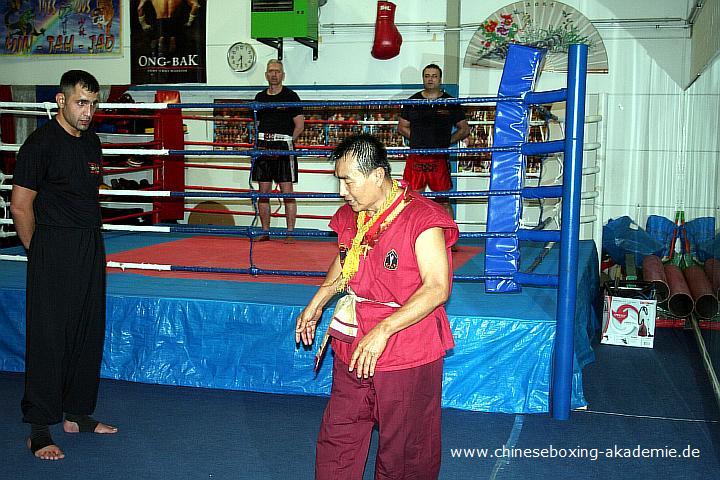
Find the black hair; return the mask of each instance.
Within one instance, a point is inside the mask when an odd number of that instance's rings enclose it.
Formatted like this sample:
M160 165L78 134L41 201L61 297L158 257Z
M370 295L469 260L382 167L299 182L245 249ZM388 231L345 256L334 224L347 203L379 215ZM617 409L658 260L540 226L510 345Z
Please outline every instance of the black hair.
M385 172L386 178L390 178L391 169L388 161L386 148L380 140L369 134L363 133L349 136L344 139L336 147L330 157L332 161L336 161L349 154L355 158L360 172L367 176L374 170L381 167Z
M442 78L442 69L436 64L433 63L429 64L423 68L422 73L424 76L424 72L428 69L434 69L438 70L440 74L440 78Z
M92 93L96 93L100 91L99 83L93 75L83 70L69 70L62 75L60 82L60 91L65 94L69 94L74 89L76 85L80 85L83 88Z

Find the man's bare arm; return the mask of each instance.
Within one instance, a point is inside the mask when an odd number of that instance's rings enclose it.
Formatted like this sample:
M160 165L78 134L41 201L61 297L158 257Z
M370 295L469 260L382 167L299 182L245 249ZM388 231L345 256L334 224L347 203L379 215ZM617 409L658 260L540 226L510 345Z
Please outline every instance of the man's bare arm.
M294 128L292 136L293 138L293 142L297 140L304 130L304 115L298 115L294 117L293 116Z
M398 120L397 130L400 135L407 139L410 139L410 125L411 125L410 121L400 117Z
M468 137L470 133L470 128L467 120L462 120L456 124L457 129L454 133L451 138L450 144L453 145L458 142Z
M306 345L312 344L315 334L316 327L322 313L324 307L337 293L336 286L342 271L339 252L329 267L324 283L320 286L310 302L297 318L296 323L295 339L297 344L301 342Z
M196 0L186 0L188 4L191 8L188 19L186 23L186 27L190 27L192 25L198 14L200 9L200 3Z

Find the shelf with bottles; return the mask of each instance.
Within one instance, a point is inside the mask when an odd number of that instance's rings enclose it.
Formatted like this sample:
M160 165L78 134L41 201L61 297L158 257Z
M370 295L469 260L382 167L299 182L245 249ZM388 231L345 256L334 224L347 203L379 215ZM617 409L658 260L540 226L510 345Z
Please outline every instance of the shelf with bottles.
M213 150L235 150L247 146L253 142L253 116L251 110L244 108L223 108L221 104L228 103L242 103L248 101L240 99L216 99L214 103L219 105L213 112Z
M397 120L401 109L382 106L374 107L346 107L330 111L327 107L306 107L303 111L305 118L305 129L296 142L297 146L308 148L334 146L350 135L363 132L370 133L378 137L387 147L392 148L407 146L407 142L397 131ZM219 106L214 113L214 141L218 150L234 149L252 144L254 137L252 115L247 109L237 108L223 108ZM495 115L495 108L491 106L466 107L467 116L470 126L470 135L462 144L467 147L485 147L492 146ZM490 155L460 155L459 172L489 172ZM533 109L531 113L529 142L545 141L548 137L547 125L538 112ZM538 159L527 159L527 173L539 172ZM218 104L234 102L241 102L238 100L215 100Z
M470 128L470 134L463 142L464 146L470 148L480 148L493 146L493 137L495 117L495 108L491 106L481 106L466 108L466 114ZM491 152L478 154L458 154L458 173L464 173L485 174L489 175L491 163ZM528 137L528 142L540 142L547 141L549 137L549 130L546 122L542 117L539 111L533 108L530 114L530 129ZM526 159L526 175L535 176L539 175L542 158L533 156ZM549 111L549 106L543 107Z
M382 107L349 107L339 110L335 109L331 113L325 108L308 108L304 109L305 121L305 130L296 143L303 146L312 147L323 147L336 145L349 135L365 132L375 134L387 147L394 147L403 146L403 140L396 130L396 121L399 110Z
M305 128L295 145L308 148L334 146L349 135L366 132L376 135L389 147L404 146L404 140L397 132L396 125L399 109L388 109L384 107L348 107L330 111L325 107L306 107L303 112L305 119ZM222 108L221 103L237 103L243 100L222 99L214 101L219 105L214 110L213 142L215 150L230 150L250 146L254 140L254 126L251 112L242 108Z

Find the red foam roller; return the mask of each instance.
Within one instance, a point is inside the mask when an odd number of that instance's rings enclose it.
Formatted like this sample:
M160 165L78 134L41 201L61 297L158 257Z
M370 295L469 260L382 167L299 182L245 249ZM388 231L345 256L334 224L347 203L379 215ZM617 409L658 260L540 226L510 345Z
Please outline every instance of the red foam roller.
M681 270L676 265L664 265L664 270L670 291L670 296L668 302L668 308L673 315L680 317L686 317L690 315L694 307L693 299L689 288Z
M720 299L720 261L716 258L711 258L706 261L704 266L705 272L711 282L713 290L714 290L716 297Z
M718 312L718 302L716 297L714 296L712 286L703 269L698 266L691 266L684 270L684 275L686 279L695 303L694 312L701 318L708 319L714 317Z
M657 299L659 303L665 302L668 298L670 292L663 266L660 258L654 255L649 255L644 257L642 265L643 279L654 284L656 292Z

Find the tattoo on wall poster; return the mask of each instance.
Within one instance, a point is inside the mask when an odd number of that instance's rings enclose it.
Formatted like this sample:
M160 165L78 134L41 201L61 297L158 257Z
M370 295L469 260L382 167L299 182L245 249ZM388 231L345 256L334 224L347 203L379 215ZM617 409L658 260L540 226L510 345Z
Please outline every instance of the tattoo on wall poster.
M131 83L138 84L206 83L205 37L206 31L206 2L202 0L132 0L130 7L130 27Z
M38 55L89 55L118 56L122 55L121 14L124 0L0 0L0 13L4 21L0 24L0 54L21 56Z

